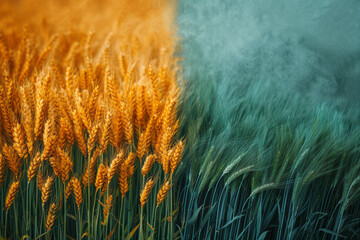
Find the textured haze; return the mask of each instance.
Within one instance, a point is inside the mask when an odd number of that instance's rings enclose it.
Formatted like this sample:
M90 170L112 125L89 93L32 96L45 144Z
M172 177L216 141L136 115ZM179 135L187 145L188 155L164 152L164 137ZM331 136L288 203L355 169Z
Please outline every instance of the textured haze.
M300 98L316 103L321 103L334 100L353 104L359 101L360 97L360 2L356 0L330 0L326 1L294 0L271 0L265 1L255 0L231 0L195 1L181 0L180 5L179 16L180 34L183 39L186 75L187 77L199 74L206 78L216 79L215 86L220 94L226 96L236 95L241 97L241 91L245 91L244 86L250 87L256 95L262 93L281 95L298 94Z

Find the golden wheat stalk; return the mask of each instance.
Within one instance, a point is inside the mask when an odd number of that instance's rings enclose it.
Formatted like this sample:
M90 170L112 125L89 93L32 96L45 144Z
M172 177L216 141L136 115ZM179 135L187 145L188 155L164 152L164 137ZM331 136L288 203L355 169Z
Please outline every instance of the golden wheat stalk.
M0 186L1 186L4 180L4 176L6 172L6 160L4 156L0 153Z
M126 58L124 53L122 52L120 52L119 56L120 68L120 72L123 78L125 78L127 74L127 70L128 70Z
M78 82L79 88L75 90L81 89L79 90L83 90L87 89L88 82L87 80L86 73L86 69L80 69L79 74L80 75L78 79Z
M14 143L13 147L17 152L21 159L22 158L26 158L28 153L27 152L27 148L25 140L25 135L22 126L19 124L18 124L14 127L13 131L13 135Z
M53 38L45 49L41 52L37 61L36 66L38 68L42 66L46 59L52 49L52 42L56 41L55 40L55 38Z
M80 206L82 202L82 190L80 181L75 177L74 176L71 180L71 185L73 193L74 193L76 205L77 205L78 209L80 209Z
M168 174L169 173L171 169L170 168L170 164L173 152L174 149L171 149L168 151L164 154L163 154L161 159L162 163L163 170L165 174Z
M3 89L0 89L0 103L2 118L4 123L4 127L6 135L11 139L12 137L13 123L12 125L11 111L8 102L4 96L5 94L3 91Z
M39 151L30 163L27 174L28 178L28 182L30 182L35 176L42 162L41 157L41 155Z
M62 174L61 173L61 161L59 156L55 156L57 157L50 157L48 160L49 163L53 171L56 176L61 178Z
M163 121L163 130L166 131L166 128L171 127L175 124L176 115L177 111L176 112L177 104L177 98L172 98L166 107L162 121Z
M139 94L137 95L136 104L136 116L135 127L137 135L138 136L140 136L140 134L144 128L146 120L146 112L145 93L145 86L142 86L141 85Z
M81 123L80 119L76 110L73 111L74 126L74 130L77 143L80 150L84 157L86 157L88 152L87 149L87 145L85 139L84 131L82 127L82 123Z
M172 132L173 134L171 127L168 127L162 136L161 139L159 150L161 155L165 155L168 150L171 144L172 136Z
M110 137L110 144L116 148L117 150L120 146L122 141L123 135L123 117L120 109L117 109L114 115L111 128Z
M68 198L69 198L72 191L72 183L73 182L69 181L66 186L64 192L66 201Z
M103 196L108 189L107 172L108 174L109 168L107 165L106 168L104 172L104 184L101 190L101 196Z
M34 82L28 82L26 85L26 93L25 97L29 107L29 111L30 115L28 115L25 111L24 113L26 118L29 120L30 126L32 126L34 131L34 121L33 117L35 116L36 103L35 90L35 86Z
M168 180L161 188L158 193L157 196L157 206L159 206L163 201L166 197L169 190L170 190L171 186L171 185Z
M127 168L127 176L125 177L129 178L133 175L135 170L134 161L136 157L136 154L132 152L130 152L126 160L125 159L125 164Z
M120 187L120 190L122 197L123 198L129 189L128 187L127 172L127 167L125 162L124 161L121 165L120 169L120 173L118 177L118 183Z
M137 152L140 159L144 156L144 154L149 152L149 150L152 138L155 120L156 119L156 115L152 117L151 118L146 128L145 133L142 133L139 139Z
M100 92L100 88L98 84L93 90L90 98L88 107L89 111L90 119L93 120L94 120L94 118L96 107L98 100Z
M107 175L107 171L106 166L102 163L101 163L98 168L97 176L96 177L95 186L97 190L103 187L105 183Z
M93 125L89 133L89 137L87 142L88 150L88 154L90 154L94 147L97 140L98 140L100 129L100 123Z
M150 171L157 157L154 155L148 155L146 159L141 170L141 172L143 176L147 175Z
M35 125L34 129L35 139L36 139L40 136L44 122L45 118L45 100L39 97L38 97L36 101L37 101L36 105L35 118Z
M5 144L2 149L2 151L7 160L7 164L10 169L14 174L16 176L18 176L20 172L21 168L22 162L16 151L11 147L10 147L6 144Z
M136 103L137 95L137 88L134 86L132 86L130 91L128 95L127 101L129 104L129 113L132 125L133 124L135 124L136 114L136 109L137 101Z
M60 162L58 162L57 167L59 169L55 170L54 168L54 172L58 171L60 172L61 180L64 182L68 180L70 175L70 171L72 170L73 166L73 164L70 158L64 151L59 148L57 148L57 152L60 159Z
M150 179L146 182L145 186L140 195L140 199L141 207L143 207L147 201L152 189L154 185L154 181L151 179Z
M46 222L46 227L47 231L50 231L52 228L54 224L56 217L56 213L57 207L55 203L52 203L50 206L47 217Z
M66 137L66 141L69 146L72 146L74 142L74 133L72 125L70 121L66 118L64 118L63 123L63 125L61 125L61 129L62 128L64 132Z
M43 175L43 174L40 170L38 173L37 180L37 184L39 191L41 191L43 186L43 180L44 182Z
M73 73L72 68L73 67L69 66L66 68L65 79L66 90L69 96L70 95L74 92L74 90ZM75 46L74 44L73 46ZM72 52L71 50L70 52Z
M41 156L42 160L43 161L47 159L51 156L53 149L54 151L54 147L56 140L56 136L54 132L54 124L53 120L50 119L49 118L45 124L43 138L44 145L44 149Z
M175 147L173 148L175 148L173 152L172 156L170 160L170 165L171 173L173 174L179 164L181 160L182 155L184 147L184 143L181 141L179 141Z
M46 203L50 196L50 192L52 184L53 184L54 178L55 177L49 176L48 177L45 182L43 186L42 185L41 193L42 205L44 205Z
M10 187L7 195L5 201L5 207L7 211L8 211L15 199L17 193L18 193L20 186L20 181L18 180L14 180L16 181L13 181Z
M75 91L75 105L77 110L79 114L83 124L86 128L88 130L90 130L91 122L91 121L90 117L88 113L83 105L84 100L82 100L81 95L80 97L79 91Z
M114 80L113 75L111 71L109 66L107 66L105 72L105 78L107 89L109 93L112 105L115 107L119 102L119 96L117 91L116 90L117 88Z
M111 193L106 199L103 209L104 222L106 222L106 218L107 220L111 207L112 209L113 200L113 196Z
M100 141L100 147L103 153L106 149L109 143L110 137L110 133L112 121L112 114L109 110L107 113L103 127L102 135Z
M59 128L57 142L57 146L62 149L63 147L64 149L67 140L66 138L65 125L65 121L64 117L60 117L59 123L60 127Z
M148 68L147 69L147 75L150 80L152 88L152 89L154 93L155 98L159 99L158 95L159 97L157 82L156 75L152 67L153 66L149 64Z
M96 174L96 167L98 158L100 154L100 149L97 148L93 153L93 154L90 160L90 164L88 166L88 163L84 165L84 168L82 182L84 186L84 187L89 185L87 184L89 183L91 184L95 182Z
M133 140L134 132L132 122L128 110L123 102L121 102L121 109L124 119L124 128L125 138L129 145L130 144L131 144Z
M32 115L31 110L28 104L26 103L24 103L22 109L23 114L22 117L22 121L25 132L27 148L30 155L32 155L33 151L34 139L34 129ZM29 100L26 101L29 102Z
M123 155L124 155L123 152L119 152L116 157L113 159L111 163L107 174L108 174L107 178L108 182L109 185L111 181L111 180L116 173L119 172L121 165L124 160Z

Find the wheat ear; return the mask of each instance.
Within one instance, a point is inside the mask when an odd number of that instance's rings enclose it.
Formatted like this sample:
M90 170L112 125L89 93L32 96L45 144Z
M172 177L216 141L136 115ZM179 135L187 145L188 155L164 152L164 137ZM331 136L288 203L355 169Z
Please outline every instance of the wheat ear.
M54 224L56 217L56 211L57 207L55 203L52 203L50 206L47 217L46 221L46 225L47 231L50 231L52 228Z
M157 196L157 205L158 207L165 198L166 198L167 194L171 187L171 185L168 180L161 188L158 193Z
M41 193L42 205L44 205L46 203L50 196L50 192L51 188L54 178L51 176L49 176L46 180L43 186L42 185Z
M82 193L81 184L79 180L75 177L74 176L71 180L72 191L73 191L75 197L75 201L78 208L79 209L80 209L80 205L82 202Z
M140 199L141 207L143 207L147 201L152 189L154 185L154 181L151 179L150 179L146 182L145 186L140 195Z
M141 172L143 176L147 175L150 171L156 159L156 156L154 155L148 155L146 159L141 170Z
M30 163L27 174L28 178L28 182L30 182L32 178L34 178L42 162L41 159L41 155L39 151Z
M17 193L18 193L20 186L20 182L19 180L15 180L11 185L9 189L8 193L5 200L5 207L7 210L7 212L14 201Z

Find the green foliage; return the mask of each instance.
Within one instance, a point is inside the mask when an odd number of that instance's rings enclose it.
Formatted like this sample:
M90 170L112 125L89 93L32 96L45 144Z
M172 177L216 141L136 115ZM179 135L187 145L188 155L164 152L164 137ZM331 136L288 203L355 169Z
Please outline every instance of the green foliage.
M182 239L344 239L360 239L359 179L360 175L360 115L359 106L352 94L358 87L358 80L352 80L359 57L346 57L346 52L339 50L340 54L333 56L335 49L326 48L331 40L321 35L316 40L324 41L321 48L308 38L318 36L317 29L323 22L316 23L320 18L309 18L313 23L298 21L314 14L322 16L328 27L333 16L330 10L337 4L330 3L325 10L321 4L313 2L311 9L304 10L311 5L299 1L296 16L273 14L291 9L286 1L278 1L269 5L255 1L202 1L192 2L184 0L179 5L180 32L183 37L183 60L185 85L182 134L187 136L187 145L183 161L177 174L179 181L179 193L181 220L178 225ZM341 49L342 42L331 42ZM345 27L352 24L341 18ZM330 27L331 34L339 30L334 27ZM302 35L304 29L313 35Z
M227 83L223 81L217 81L217 76L203 76L195 74L189 78L185 100L182 132L187 137L187 148L178 175L183 190L180 194L180 211L184 214L178 226L184 239L339 239L343 236L354 240L360 236L359 182L360 172L360 134L359 121L353 116L358 116L358 109L350 105L341 105L335 102L316 105L310 105L298 95L276 94L250 85L246 87L242 82L231 81Z

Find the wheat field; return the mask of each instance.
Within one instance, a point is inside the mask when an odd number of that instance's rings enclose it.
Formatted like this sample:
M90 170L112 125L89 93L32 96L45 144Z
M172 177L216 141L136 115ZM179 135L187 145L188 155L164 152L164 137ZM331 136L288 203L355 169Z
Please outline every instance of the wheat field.
M179 98L181 91L179 86L177 60L174 56L175 39L171 29L172 23L162 20L172 13L172 6L169 2L121 1L82 1L75 3L59 1L8 1L1 4L1 21L0 52L1 64L0 89L1 123L0 133L0 164L1 204L1 217L0 236L13 239L25 238L32 239L80 239L86 237L94 239L131 238L135 233L138 238L154 238L154 230L164 217L172 218L172 200L166 197L171 194L172 176L181 160L184 143L177 131L181 123L178 116ZM163 228L156 233L171 237L170 224L162 223ZM101 18L93 18L98 10L102 12Z

